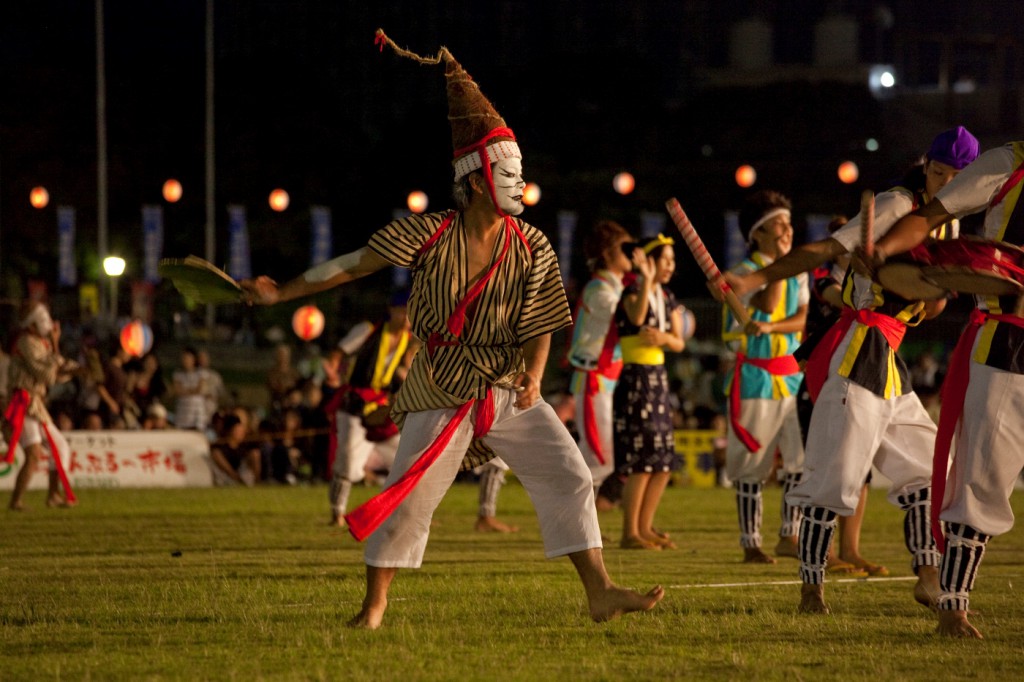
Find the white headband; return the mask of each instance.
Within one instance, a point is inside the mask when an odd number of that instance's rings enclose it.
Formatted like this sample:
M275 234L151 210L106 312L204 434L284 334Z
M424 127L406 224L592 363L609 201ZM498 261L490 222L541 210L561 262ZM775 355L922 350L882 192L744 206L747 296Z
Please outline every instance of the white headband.
M776 217L784 215L788 218L791 214L791 210L781 207L769 211L766 213L752 225L748 233L748 242L755 231L760 227Z
M489 144L486 148L489 162L491 163L512 158L523 159L517 143L511 140L502 140ZM474 171L483 167L478 150L454 159L453 164L455 171L455 182Z

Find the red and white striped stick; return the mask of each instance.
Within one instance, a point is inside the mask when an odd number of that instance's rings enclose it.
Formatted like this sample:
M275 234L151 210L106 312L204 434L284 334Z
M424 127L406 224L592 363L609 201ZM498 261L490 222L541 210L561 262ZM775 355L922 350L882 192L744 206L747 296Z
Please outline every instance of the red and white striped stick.
M729 285L721 277L721 273L677 199L671 198L666 203L666 207L672 219L694 257L708 279L712 281L718 279L727 304L740 324L744 326L751 321L747 308L740 301Z
M875 198L872 190L863 190L861 197L860 214L862 238L862 247L864 252L870 260L874 253L873 223L875 210Z

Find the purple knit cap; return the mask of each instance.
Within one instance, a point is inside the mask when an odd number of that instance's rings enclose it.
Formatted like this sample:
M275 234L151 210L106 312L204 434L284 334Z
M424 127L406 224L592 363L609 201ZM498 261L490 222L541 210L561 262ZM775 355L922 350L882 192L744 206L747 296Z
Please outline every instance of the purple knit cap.
M957 170L961 170L976 159L980 152L979 141L963 126L958 126L941 133L935 137L927 154L927 158L950 166Z

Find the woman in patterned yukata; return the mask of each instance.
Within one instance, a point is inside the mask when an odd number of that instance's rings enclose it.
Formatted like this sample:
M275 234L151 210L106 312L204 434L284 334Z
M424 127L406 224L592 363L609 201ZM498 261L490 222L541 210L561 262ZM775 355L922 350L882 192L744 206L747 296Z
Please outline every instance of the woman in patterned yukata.
M682 307L665 286L675 272L675 257L671 240L660 235L633 251L633 267L638 276L625 289L616 314L616 320L624 364L613 398L615 463L619 473L628 476L623 492L622 505L624 518L621 547L627 549L676 548L667 535L654 529L654 517L672 472L681 469L682 458L675 452L668 377L664 362L664 351L681 352L685 344L682 334Z

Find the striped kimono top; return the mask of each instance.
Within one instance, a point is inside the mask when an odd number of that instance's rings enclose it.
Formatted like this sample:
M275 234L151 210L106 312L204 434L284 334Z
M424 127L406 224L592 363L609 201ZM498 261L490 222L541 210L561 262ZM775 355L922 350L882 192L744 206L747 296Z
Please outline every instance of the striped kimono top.
M515 232L502 229L495 242L491 260L492 265L509 241L507 254L466 315L466 325L457 338L445 324L470 287L467 243L462 214L458 212L449 226L429 248L422 249L446 219L447 213L433 213L397 219L373 234L367 246L389 262L412 270L412 285L408 308L412 331L425 345L415 357L407 378L395 396L391 416L400 426L404 413L457 407L474 398L484 398L490 385L508 385L525 367L522 346L528 341L569 325L572 321L555 254L543 232L513 217L526 243ZM435 345L432 353L427 341L436 333L445 345Z

